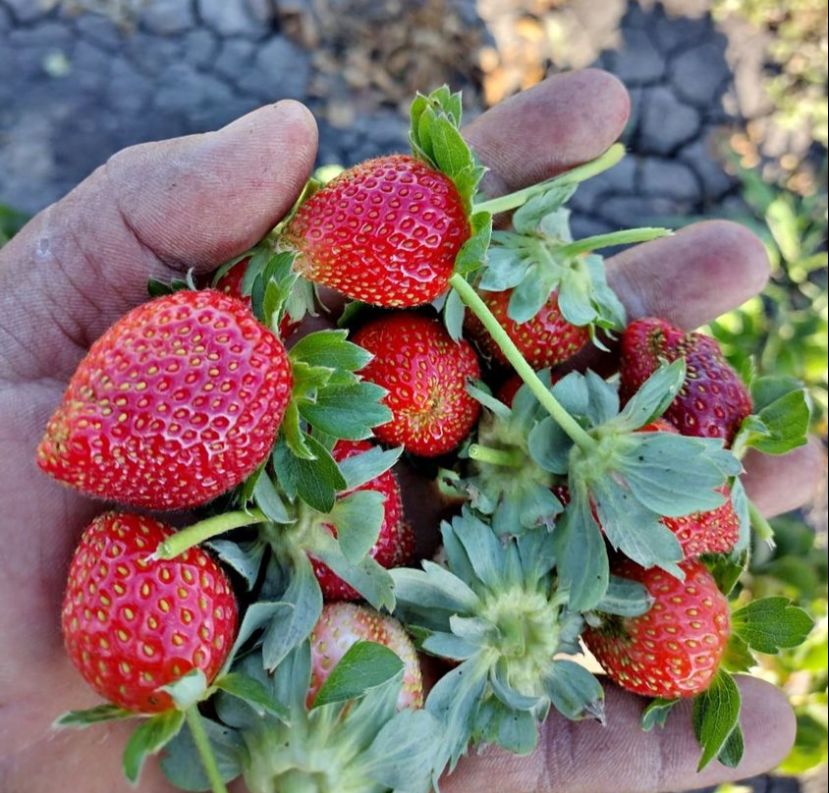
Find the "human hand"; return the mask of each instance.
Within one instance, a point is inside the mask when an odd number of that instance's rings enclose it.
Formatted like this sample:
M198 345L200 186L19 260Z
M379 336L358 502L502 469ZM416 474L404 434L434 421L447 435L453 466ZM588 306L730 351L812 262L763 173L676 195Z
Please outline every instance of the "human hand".
M58 622L66 565L83 526L102 507L54 484L35 469L34 449L72 371L92 341L121 314L146 299L147 277L167 280L191 267L204 274L259 240L288 208L312 168L317 136L309 113L290 101L256 111L217 133L134 147L115 156L67 197L36 217L0 254L0 502L5 546L0 565L0 631L7 649L0 671L0 744L0 789L13 793L51 792L60 781L87 793L114 793L128 789L120 774L120 754L129 724L102 725L93 732L51 732L49 726L58 712L97 704L63 652ZM775 764L791 743L793 720L781 693L757 681L745 681L743 719L747 748L744 762L734 772L714 766L698 777L693 775L698 751L686 719L677 714L663 733L641 734L637 721L642 702L615 689L608 691L608 727L550 719L536 755L521 759L493 752L467 760L445 784L447 790L557 791L672 790L755 773ZM618 135L627 119L628 99L617 81L597 71L557 77L482 116L466 131L482 160L493 169L486 186L493 193L539 180L600 154ZM747 231L726 223L707 223L623 254L609 263L610 278L632 317L658 313L685 327L694 327L740 303L763 286L767 271L762 247ZM819 470L815 449L808 446L782 458L750 459L747 487L767 515L789 509L807 500ZM161 793L170 790L154 766L146 768L141 789Z

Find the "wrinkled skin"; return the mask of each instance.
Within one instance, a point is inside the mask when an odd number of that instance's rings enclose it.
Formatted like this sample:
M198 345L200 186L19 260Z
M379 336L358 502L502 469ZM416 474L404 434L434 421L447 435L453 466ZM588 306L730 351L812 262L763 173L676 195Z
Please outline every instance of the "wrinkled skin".
M284 102L252 112L219 132L134 147L117 154L66 197L34 218L0 253L0 519L4 551L0 557L0 633L5 647L0 665L0 789L7 793L48 793L65 786L88 793L127 793L119 764L128 724L53 734L48 727L59 711L96 705L97 698L71 666L60 641L59 616L64 578L71 552L84 525L103 508L65 489L35 470L34 449L70 375L92 341L121 314L146 299L146 278L180 277L189 266L204 274L259 240L288 209L313 166L317 134L310 114L295 102ZM763 682L742 679L747 754L737 770L711 765L703 774L695 775L697 752L687 716L676 713L665 730L645 734L636 726L643 700L608 687L608 726L550 718L537 751L526 759L491 751L466 759L442 788L448 792L548 793L674 791L752 775L776 765L793 741L794 720L782 695ZM555 77L480 116L465 132L483 161L492 168L484 184L491 195L532 183L599 155L621 134L630 108L624 88L606 73L587 71ZM609 262L610 279L632 317L660 315L685 328L694 328L742 302L762 288L769 274L762 245L745 229L722 221L695 225L671 237L629 250ZM767 516L788 510L808 500L822 473L820 451L813 444L781 458L748 458L747 487ZM140 789L152 793L170 791L153 761L146 767ZM420 527L433 527L434 513L411 514ZM410 486L410 501L422 501Z

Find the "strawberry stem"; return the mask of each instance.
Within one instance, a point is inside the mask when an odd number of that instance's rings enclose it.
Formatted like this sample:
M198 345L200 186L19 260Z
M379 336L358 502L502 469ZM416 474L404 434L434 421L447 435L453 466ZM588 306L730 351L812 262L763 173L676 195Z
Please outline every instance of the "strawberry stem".
M644 228L627 229L614 232L587 237L562 246L557 248L557 253L564 256L572 256L612 246L619 245L645 242L674 234L670 229L655 227L642 227Z
M449 279L450 286L454 288L465 305L475 314L498 345L516 372L527 385L540 403L574 442L585 451L591 450L595 445L595 441L566 410L551 393L526 360L512 340L474 289L458 272Z
M526 456L523 452L502 450L477 444L471 444L467 451L469 458L476 461L504 467L519 468L526 462Z
M193 705L185 710L185 717L204 770L208 779L212 793L228 793L209 740L200 715L197 706Z
M484 211L494 214L519 208L535 195L545 192L552 187L576 184L586 180L614 166L623 158L625 151L623 145L616 143L597 158L557 176L512 193L475 204L472 209L473 213Z
M234 511L211 517L191 525L179 531L160 543L150 558L156 560L164 560L173 559L191 548L205 541L234 529L268 521L267 517L259 510L254 509L249 511Z
M768 521L762 514L759 509L753 501L748 500L748 508L751 525L757 535L771 547L775 547L774 534L774 529Z

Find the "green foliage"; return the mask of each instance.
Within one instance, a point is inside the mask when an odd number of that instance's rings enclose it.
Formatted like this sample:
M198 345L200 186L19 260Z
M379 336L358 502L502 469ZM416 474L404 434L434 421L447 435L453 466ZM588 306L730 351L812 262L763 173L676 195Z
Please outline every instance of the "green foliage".
M0 248L8 242L22 227L28 219L27 216L5 205L0 204Z

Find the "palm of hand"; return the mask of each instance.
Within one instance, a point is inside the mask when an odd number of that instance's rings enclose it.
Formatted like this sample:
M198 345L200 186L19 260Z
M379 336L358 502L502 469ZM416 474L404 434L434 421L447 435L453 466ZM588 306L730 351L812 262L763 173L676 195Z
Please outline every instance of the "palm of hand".
M48 731L53 718L64 710L92 706L98 701L67 661L60 634L59 615L66 565L82 528L102 507L52 483L35 468L34 448L84 349L119 315L144 300L147 276L166 278L191 266L204 273L252 245L287 209L310 171L315 153L315 130L307 112L291 102L259 110L216 134L137 147L117 155L65 199L36 218L0 254L0 520L4 544L0 562L0 630L6 650L0 670L0 788L11 793L51 792L59 779L86 793L114 793L129 788L121 776L120 755L129 725L117 724L85 733ZM687 721L677 716L662 738L638 732L639 700L611 689L608 696L609 728L551 720L536 755L522 759L495 753L465 762L444 787L452 792L491 789L496 778L502 791L593 791L609 789L664 790L742 776L771 765L789 746L792 719L784 702L759 683L745 684L747 758L735 773L715 768L691 779L696 755ZM600 154L619 134L627 117L628 99L616 81L596 71L556 78L482 116L466 132L482 159L494 168L487 186L494 193L545 177ZM612 261L610 279L632 316L659 314L692 328L741 302L762 287L767 273L763 249L749 233L728 224L702 224L670 240L647 244ZM756 459L746 484L769 514L794 507L807 498L814 479L801 473L819 470L809 446L784 460ZM154 765L145 770L141 789L161 793L171 790ZM765 723L782 724L777 734L757 734ZM519 122L524 133L522 147L511 145Z

